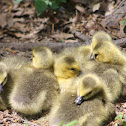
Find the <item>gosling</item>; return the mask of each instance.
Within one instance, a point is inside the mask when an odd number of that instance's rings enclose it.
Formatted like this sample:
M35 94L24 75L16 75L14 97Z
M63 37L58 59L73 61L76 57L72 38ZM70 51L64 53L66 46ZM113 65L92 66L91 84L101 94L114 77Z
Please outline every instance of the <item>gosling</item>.
M53 99L55 99L57 97L58 93L58 86L56 78L54 74L50 70L53 66L53 56L52 51L45 47L36 47L32 52L34 57L33 58L32 65L26 65L20 68L18 71L14 81L14 87L13 87L9 96L9 103L13 109L17 111L18 112L28 115L32 115L40 113L44 110L49 110L51 106Z
M102 83L100 78L97 75L93 74L86 74L88 75L84 75L78 78L80 80L76 81L76 82L78 86L77 93L70 90L70 89L60 95L53 104L50 114L50 118L49 122L50 126L56 126L62 122L64 122L63 125L64 125L74 120L78 120L78 124L75 126L97 126L104 125L104 121L106 121L114 112L114 105L108 101L112 100L111 99L111 94L105 84Z

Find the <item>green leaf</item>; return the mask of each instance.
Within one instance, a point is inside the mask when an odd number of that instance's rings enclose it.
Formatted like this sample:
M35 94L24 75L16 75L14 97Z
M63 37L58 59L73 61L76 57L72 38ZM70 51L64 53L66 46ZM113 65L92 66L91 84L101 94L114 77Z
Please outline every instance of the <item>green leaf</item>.
M76 120L73 121L65 125L66 126L72 126L77 123L79 122Z
M123 118L123 114L120 112L118 116L115 117L115 120L122 119Z
M42 0L48 5L50 5L52 2L48 0Z
M26 117L23 118L27 121L26 122L25 126L29 126L28 121L26 118Z
M26 122L25 126L29 126L28 122Z
M17 4L21 2L23 0L16 0L14 4L16 5Z
M60 6L56 3L54 2L53 1L51 6L49 6L49 7L54 10L58 9L59 7Z
M66 3L68 1L64 0L55 0L56 3Z
M125 123L126 121L126 115L124 117L125 119Z
M46 0L35 0L35 7L37 12L37 16L38 16L44 12L47 8L48 5L47 4L45 1Z
M76 120L74 120L69 123L63 126L72 126L77 123L79 122ZM64 122L63 120L58 126L62 126Z
M126 121L123 121L123 126L126 126Z
M61 40L62 43L66 41L62 40Z
M126 19L125 19L121 22L125 27L126 25Z
M64 122L63 120L58 126L62 126Z

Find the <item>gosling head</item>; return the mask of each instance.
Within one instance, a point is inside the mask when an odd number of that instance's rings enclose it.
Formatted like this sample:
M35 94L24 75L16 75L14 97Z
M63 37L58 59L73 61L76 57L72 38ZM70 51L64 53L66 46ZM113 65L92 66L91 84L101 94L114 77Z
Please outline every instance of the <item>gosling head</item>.
M92 41L100 41L98 42L103 41L112 42L112 40L111 36L107 33L103 31L100 31L96 33L93 35Z
M123 59L120 51L112 42L111 38L107 33L103 32L99 32L97 33L93 36L91 48L92 48L91 51L91 57L89 58L93 59L97 60L96 61L108 63L115 64L121 64L122 61L123 63L122 59Z
M32 61L32 65L36 68L40 69L41 68L51 68L53 66L54 62L53 54L51 50L49 48L40 46L41 47L37 47L32 50L33 57Z
M6 84L7 80L7 74L8 76L7 68L5 64L0 63L0 93L3 89L1 88Z
M99 78L95 75L91 74L87 74L89 75L85 75L81 77L80 76L79 85L77 91L78 97L75 101L76 104L79 105L83 103L84 101L89 99L94 96L101 91L102 91L103 88L101 83L100 82Z
M58 77L65 78L66 79L74 77L77 77L80 73L80 67L78 62L76 62L74 58L70 56L63 56L65 57L61 57L56 60L54 64L54 74Z

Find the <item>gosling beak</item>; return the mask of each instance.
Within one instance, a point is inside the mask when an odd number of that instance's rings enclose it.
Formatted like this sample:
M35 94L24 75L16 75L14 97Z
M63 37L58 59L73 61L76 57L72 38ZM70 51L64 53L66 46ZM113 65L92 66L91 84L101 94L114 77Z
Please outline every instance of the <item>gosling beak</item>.
M91 53L90 59L93 60L95 60L93 53Z
M79 71L78 75L79 77L82 73L83 72Z
M76 100L75 101L75 102L77 105L81 105L84 101L83 96L78 96Z
M3 89L1 83L0 86L0 94Z
M32 55L30 58L30 61L32 61L33 57Z

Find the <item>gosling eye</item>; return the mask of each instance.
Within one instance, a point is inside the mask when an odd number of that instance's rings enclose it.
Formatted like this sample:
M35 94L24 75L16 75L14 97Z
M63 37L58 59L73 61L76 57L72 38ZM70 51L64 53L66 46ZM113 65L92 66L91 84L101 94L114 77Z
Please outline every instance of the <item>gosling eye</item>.
M93 55L95 56L96 59L98 55L98 54Z
M74 68L70 68L71 71L76 71L76 69Z

